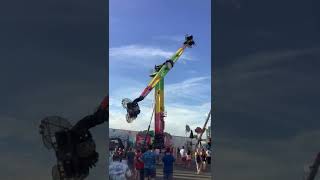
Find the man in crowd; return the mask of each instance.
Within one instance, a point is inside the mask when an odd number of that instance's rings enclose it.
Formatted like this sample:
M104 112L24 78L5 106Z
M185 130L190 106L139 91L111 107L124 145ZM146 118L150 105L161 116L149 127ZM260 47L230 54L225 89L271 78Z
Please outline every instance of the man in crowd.
M134 162L135 156L135 151L134 153L131 147L130 147L127 153L127 164L132 173L135 174Z
M156 156L156 163L159 164L160 158L159 160L160 156L160 149L158 148L156 148L154 152L155 152Z
M167 148L165 154L165 155L162 159L163 164L163 168L164 180L172 180L173 178L173 163L175 162L175 158L174 157L171 153L170 148Z
M143 161L144 165L144 171L145 177L149 180L154 180L156 176L156 155L152 150L152 146L150 145L147 152L146 152L142 155L141 160Z
M180 151L180 147L178 147L176 152L177 162L178 163L180 163L181 159Z
M127 165L127 164L120 162L120 157L118 156L113 156L113 160L114 161L110 162L109 169L109 179L112 180L125 180L129 179L132 175L132 173Z

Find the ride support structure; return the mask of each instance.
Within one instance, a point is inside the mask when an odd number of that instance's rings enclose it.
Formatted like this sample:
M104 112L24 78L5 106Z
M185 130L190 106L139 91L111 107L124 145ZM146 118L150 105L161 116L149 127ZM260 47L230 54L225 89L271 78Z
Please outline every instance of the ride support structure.
M200 144L202 140L202 136L206 129L207 124L211 116L211 111L212 113L211 108L208 114L203 127L199 137L198 138L198 139L197 143L195 147L196 147Z
M195 43L191 34L190 36L186 35L183 45L175 52L176 53L163 63L163 64L155 66L154 71L150 76L152 78L148 85L142 92L139 97L131 101L130 99L126 98L122 100L122 105L127 111L126 118L127 122L131 122L137 118L138 114L140 114L140 109L138 103L139 102L145 99L150 92L155 89L155 135L154 142L155 148L160 148L160 149L164 147L164 133L165 123L164 119L165 115L164 96L164 78L184 52L186 48L191 48Z
M165 115L164 102L164 79L161 79L157 84L155 87L155 127L154 125L155 133L154 141L156 147L163 147L164 141L164 133L165 123L164 119Z

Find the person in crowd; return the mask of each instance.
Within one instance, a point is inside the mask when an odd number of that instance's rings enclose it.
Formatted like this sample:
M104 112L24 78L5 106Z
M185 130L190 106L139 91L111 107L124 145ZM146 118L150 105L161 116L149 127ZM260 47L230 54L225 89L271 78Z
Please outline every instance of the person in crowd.
M177 148L171 147L171 151L175 158L177 158L177 154L176 149Z
M113 152L111 151L109 151L109 162L110 164L113 160Z
M112 180L127 180L132 177L132 173L127 165L127 164L120 162L120 159L122 159L118 156L113 156L113 160L109 165L109 179Z
M164 157L165 153L166 152L162 150L164 149L160 149L159 156L159 164L163 164L162 159Z
M207 156L206 152L204 148L202 148L201 154L202 166L202 170L205 171L206 169L206 160Z
M209 149L207 149L206 154L207 155L206 160L207 164L210 165L211 163L211 150Z
M186 164L187 168L190 168L191 167L192 155L190 148L187 152L186 161L187 161L186 163L187 165Z
M202 165L201 157L201 153L199 148L197 148L195 154L195 158L196 166L197 174L200 174Z
M118 148L115 148L112 152L112 157L115 156L117 156L117 152Z
M160 149L158 148L156 148L154 152L155 152L156 156L156 162L158 165L160 161L159 157L160 159Z
M175 161L175 159L170 150L170 148L167 148L164 156L162 159L163 164L163 168L164 180L172 180L173 178L173 164Z
M144 165L144 171L145 177L149 180L154 180L156 176L156 155L154 151L153 150L152 145L150 145L147 152L143 153L142 157L140 159L143 161Z
M180 147L178 147L176 152L177 162L178 163L180 163L181 159L180 152Z
M117 151L117 156L121 159L119 159L121 163L123 158L124 153L122 148L119 147Z
M144 180L144 164L141 159L142 153L140 149L139 148L136 152L135 159L135 169L136 169L138 173L136 173L135 179L138 180Z
M126 153L127 157L127 164L129 168L135 177L136 172L134 166L135 153L133 151L131 147L127 150L129 151Z
M185 151L184 147L183 145L181 151L180 149L180 154L182 162L185 168L186 166L186 149Z

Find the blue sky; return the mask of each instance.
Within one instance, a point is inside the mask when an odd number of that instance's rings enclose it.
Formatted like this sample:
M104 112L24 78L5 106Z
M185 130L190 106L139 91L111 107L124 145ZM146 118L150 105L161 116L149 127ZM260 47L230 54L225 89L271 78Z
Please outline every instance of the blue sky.
M211 0L193 1L171 1L167 0L155 1L141 0L137 1L121 0L123 1L111 0L109 4L109 65L110 121L110 128L117 128L121 125L123 129L139 130L146 129L151 115L153 92L150 93L147 99L140 103L142 112L136 121L131 124L127 124L125 120L125 111L121 106L121 99L126 97L132 99L136 98L142 91L150 80L149 73L154 66L163 62L173 54L181 45L184 39L184 35L188 33L193 35L197 45L191 49L187 49L173 69L167 75L165 79L165 106L168 116L166 119L166 131L178 135L184 135L184 127L177 131L176 130L178 126L189 124L193 128L203 125L205 114L210 110L211 102L211 10Z

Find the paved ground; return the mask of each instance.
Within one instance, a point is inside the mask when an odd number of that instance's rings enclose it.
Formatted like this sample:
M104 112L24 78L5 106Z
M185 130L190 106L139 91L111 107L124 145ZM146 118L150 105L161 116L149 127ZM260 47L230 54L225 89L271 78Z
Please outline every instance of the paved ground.
M195 164L191 164L193 165L189 168L186 168L181 165L177 164L174 166L174 170L173 175L175 180L207 180L211 179L211 176L210 167L204 172L199 173L201 174L196 174L196 168ZM156 175L157 173L157 178L155 179L159 180L163 179L163 170L162 165L158 165Z
M190 168L186 168L182 165L180 164L176 164L174 165L174 169L173 176L174 180L207 180L212 179L211 177L210 166L208 166L206 171L199 174L196 174L196 166L194 162L193 162ZM156 180L162 180L163 178L163 166L161 165L157 165L156 175ZM126 163L126 159L121 162Z
M196 172L188 169L183 169L179 170L176 168L175 167L173 175L175 180L207 180L211 179L211 174L209 172L205 172L198 174L194 173ZM163 177L162 168L158 168L157 171L157 176L156 180L160 180L164 178Z

